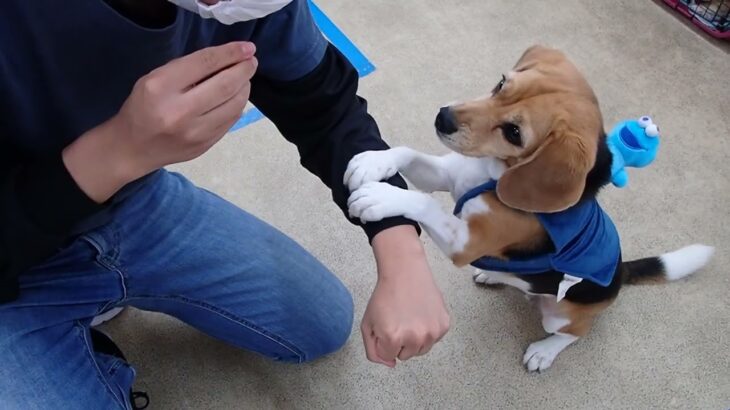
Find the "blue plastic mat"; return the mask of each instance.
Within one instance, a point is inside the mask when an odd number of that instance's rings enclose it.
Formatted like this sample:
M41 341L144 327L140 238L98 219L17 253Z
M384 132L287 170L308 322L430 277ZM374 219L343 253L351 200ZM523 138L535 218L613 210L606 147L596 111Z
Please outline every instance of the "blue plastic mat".
M309 0L308 2L315 22L327 39L345 55L358 72L361 78L374 71L375 67L359 49L355 45L324 13L313 1ZM265 117L258 109L253 108L245 112L245 113L233 126L230 131L234 131L260 120Z

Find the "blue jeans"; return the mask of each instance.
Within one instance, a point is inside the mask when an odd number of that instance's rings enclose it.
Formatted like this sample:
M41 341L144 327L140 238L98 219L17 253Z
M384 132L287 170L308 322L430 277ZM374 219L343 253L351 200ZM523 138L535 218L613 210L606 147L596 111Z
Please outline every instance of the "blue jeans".
M127 306L169 314L214 337L238 347L259 353L275 360L298 363L315 359L340 348L350 335L353 317L353 304L349 292L335 276L312 256L284 234L210 192L196 187L180 175L161 171L149 184L116 207L111 223L80 236L48 261L21 276L20 299L0 306L0 409L88 409L129 408L129 390L135 377L134 368L118 359L94 352L90 346L89 325L93 317L114 307Z

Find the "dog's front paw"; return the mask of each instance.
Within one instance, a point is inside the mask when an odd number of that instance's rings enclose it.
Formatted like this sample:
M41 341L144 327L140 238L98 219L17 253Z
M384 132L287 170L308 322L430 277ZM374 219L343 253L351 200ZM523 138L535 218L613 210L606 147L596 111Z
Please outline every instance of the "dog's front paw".
M351 192L356 190L366 183L382 181L394 175L398 172L397 154L391 149L383 151L369 151L361 153L353 157L349 163L343 179L344 184L347 185Z
M414 196L415 192L408 191L383 182L368 182L363 185L352 193L348 200L349 215L353 218L359 218L363 223L370 222L379 221L387 217L400 216L407 214L412 206L416 205Z

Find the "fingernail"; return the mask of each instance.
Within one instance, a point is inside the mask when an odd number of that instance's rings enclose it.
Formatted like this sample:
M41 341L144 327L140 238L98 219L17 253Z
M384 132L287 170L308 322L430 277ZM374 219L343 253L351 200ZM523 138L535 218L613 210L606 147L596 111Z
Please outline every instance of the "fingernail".
M252 57L252 64L253 64L255 68L257 68L259 63L257 58L256 57Z

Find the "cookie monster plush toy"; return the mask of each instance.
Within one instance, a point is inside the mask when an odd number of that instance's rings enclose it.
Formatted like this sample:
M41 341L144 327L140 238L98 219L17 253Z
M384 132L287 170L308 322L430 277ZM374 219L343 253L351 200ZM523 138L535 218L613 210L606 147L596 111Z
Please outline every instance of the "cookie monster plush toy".
M607 144L613 156L611 172L611 183L620 188L625 186L628 182L628 175L625 168L630 167L640 168L650 164L655 159L659 145L659 131L657 127L649 116L643 116L637 120L628 120L620 122L616 125L607 137Z

